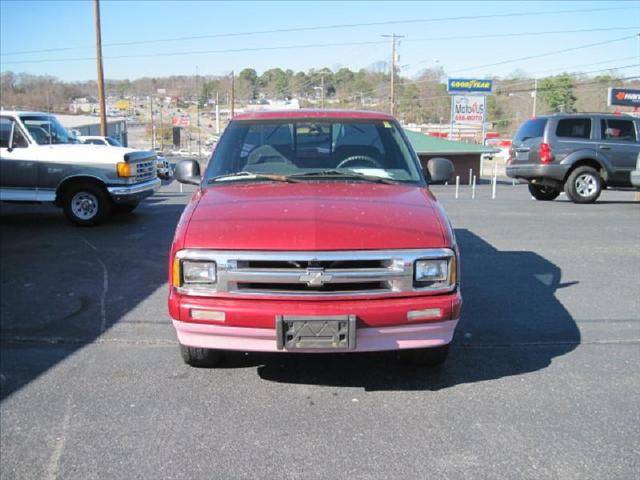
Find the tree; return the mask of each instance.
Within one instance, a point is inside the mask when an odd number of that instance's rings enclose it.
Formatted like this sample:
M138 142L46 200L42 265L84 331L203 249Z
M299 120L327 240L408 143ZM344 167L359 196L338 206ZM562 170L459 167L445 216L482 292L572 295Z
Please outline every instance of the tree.
M577 99L574 93L575 87L573 79L570 75L566 74L547 78L541 81L538 86L538 93L539 97L547 106L551 112L576 112L575 105Z

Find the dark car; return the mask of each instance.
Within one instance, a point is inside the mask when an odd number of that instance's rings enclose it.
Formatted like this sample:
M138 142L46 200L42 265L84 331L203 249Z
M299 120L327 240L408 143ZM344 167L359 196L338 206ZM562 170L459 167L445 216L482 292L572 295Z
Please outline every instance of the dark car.
M640 120L631 116L600 113L583 113L579 114L559 114L532 118L523 123L516 133L512 144L510 159L506 171L509 177L529 182L529 191L538 200L554 200L563 190L574 203L593 203L604 189L623 189L634 188L631 181L631 172L635 169L637 156L640 151Z

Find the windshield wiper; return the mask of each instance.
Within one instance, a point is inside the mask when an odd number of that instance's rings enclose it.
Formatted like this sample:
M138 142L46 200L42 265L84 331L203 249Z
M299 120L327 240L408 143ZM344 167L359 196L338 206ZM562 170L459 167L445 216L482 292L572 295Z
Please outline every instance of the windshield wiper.
M308 172L296 174L292 174L286 177L290 179L292 178L297 179L304 178L339 177L351 179L362 180L375 183L396 184L399 182L391 179L373 175L370 175L353 171L346 172L333 169L325 170L312 172Z
M211 178L207 182L208 185L220 181L233 181L237 179L242 180L264 180L294 183L297 181L286 176L277 174L263 174L246 171L237 172L223 175Z

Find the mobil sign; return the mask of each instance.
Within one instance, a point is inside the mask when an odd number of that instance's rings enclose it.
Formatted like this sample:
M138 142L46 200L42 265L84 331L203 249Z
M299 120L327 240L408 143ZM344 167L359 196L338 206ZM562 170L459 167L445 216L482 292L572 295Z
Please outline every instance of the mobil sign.
M452 101L452 119L454 124L483 124L485 113L485 101L486 97L483 95L454 95Z

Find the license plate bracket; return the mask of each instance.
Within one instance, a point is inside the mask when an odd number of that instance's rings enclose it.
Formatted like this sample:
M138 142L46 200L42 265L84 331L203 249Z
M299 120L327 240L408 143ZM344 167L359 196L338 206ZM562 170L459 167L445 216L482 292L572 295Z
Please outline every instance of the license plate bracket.
M278 349L295 350L300 349L315 350L350 350L356 348L356 315L314 316L290 316L276 315L276 336Z

